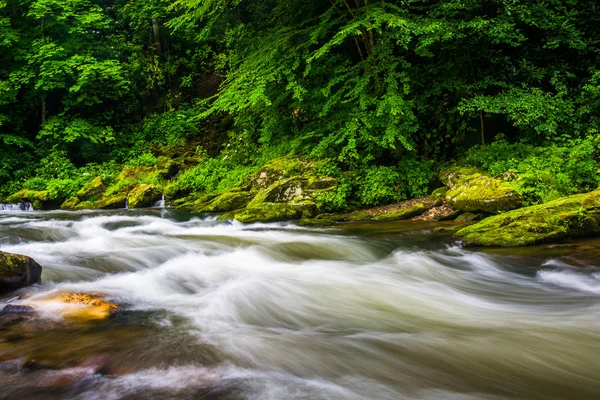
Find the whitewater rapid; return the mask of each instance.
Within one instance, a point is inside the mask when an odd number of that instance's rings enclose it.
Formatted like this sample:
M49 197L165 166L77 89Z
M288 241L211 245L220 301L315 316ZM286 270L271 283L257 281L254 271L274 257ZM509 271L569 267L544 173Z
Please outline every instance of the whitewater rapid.
M554 257L537 257L533 268L511 256L464 250L450 239L415 225L397 232L387 224L364 231L348 229L308 229L285 223L248 225L180 215L168 210L129 212L50 212L0 213L0 250L33 256L44 268L43 284L28 291L22 302L36 307L49 318L54 311L42 300L52 293L66 290L103 292L123 307L123 314L135 316L156 333L156 348L131 347L127 351L140 362L130 373L117 377L99 377L69 394L69 398L93 399L148 398L198 398L198 393L211 393L218 399L600 399L600 270L593 264L581 269Z

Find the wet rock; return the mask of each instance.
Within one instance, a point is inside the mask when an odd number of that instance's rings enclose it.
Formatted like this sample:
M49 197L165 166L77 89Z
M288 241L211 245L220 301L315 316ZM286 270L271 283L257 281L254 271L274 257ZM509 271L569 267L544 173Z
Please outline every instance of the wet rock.
M68 292L60 294L57 300L70 306L63 308L62 312L64 316L82 319L105 319L110 315L118 311L120 308L118 304L106 300L106 295L102 293L97 293L93 292L83 293Z
M37 314L36 310L33 307L24 305L16 305L8 304L10 305L6 305L0 312L0 315L19 314Z
M90 356L85 358L77 367L91 370L94 374L106 374L109 370L109 357L102 355L96 355Z
M137 208L148 207L161 198L162 192L153 184L140 184L133 189L128 195L128 204L129 208Z
M7 198L6 201L10 203L31 203L34 209L39 210L43 210L49 207L50 203L49 192L46 190L42 191L38 191L26 189L22 189Z
M523 203L523 199L510 184L498 179L487 176L476 169L468 167L455 167L444 170L440 175L440 179L450 188L445 195L445 199L453 209L469 212L482 211L490 213L497 213L512 210L521 207Z
M535 244L561 241L565 239L600 235L600 189L589 193L570 196L557 199L544 204L523 208L487 218L477 224L466 227L457 232L456 236L462 240L466 246L483 246L506 247L531 245Z
M42 267L34 260L27 256L1 252L0 250L0 292L4 292L21 288L40 282L41 280Z
M465 212L467 213L463 213L456 218L455 220L458 222L468 222L477 221L483 219L483 215L469 212Z
M77 198L82 201L87 201L92 199L97 198L106 190L106 184L104 180L101 176L96 176L92 181L85 185L82 189L77 192Z

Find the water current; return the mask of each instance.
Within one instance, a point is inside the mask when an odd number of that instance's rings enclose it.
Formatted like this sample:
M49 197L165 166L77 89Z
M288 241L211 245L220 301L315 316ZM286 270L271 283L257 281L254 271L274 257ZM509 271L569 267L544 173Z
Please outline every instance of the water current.
M420 222L356 223L333 228L307 229L288 223L242 225L165 210L99 212L0 212L0 250L32 256L44 268L42 284L0 298L0 308L8 301L34 306L44 319L62 318L43 299L57 291L102 292L122 309L105 321L30 332L14 341L0 336L0 399L422 399L600 399L600 241L588 240L557 246L494 250L463 249L449 234L433 232L434 224ZM108 373L87 375L73 384L48 387L42 383L53 373L80 373L75 361L99 354L111 365ZM26 371L9 367L18 356L59 365L55 371Z

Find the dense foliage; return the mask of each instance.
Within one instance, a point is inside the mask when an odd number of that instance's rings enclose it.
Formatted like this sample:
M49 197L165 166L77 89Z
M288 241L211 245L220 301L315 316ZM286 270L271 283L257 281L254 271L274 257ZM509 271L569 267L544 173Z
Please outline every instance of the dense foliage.
M466 157L468 162L497 174L512 172L524 176L515 184L531 204L597 186L598 132L600 128L600 12L596 0L179 0L175 2L160 0L0 0L0 195L23 186L48 189L58 199L76 191L84 174L99 170L111 171L115 162L150 166L166 148L185 148L202 162L180 177L180 189L213 192L237 183L267 160L288 154L326 160L324 168L343 183L331 203L343 208L349 204L372 205L426 194L441 164L479 143Z

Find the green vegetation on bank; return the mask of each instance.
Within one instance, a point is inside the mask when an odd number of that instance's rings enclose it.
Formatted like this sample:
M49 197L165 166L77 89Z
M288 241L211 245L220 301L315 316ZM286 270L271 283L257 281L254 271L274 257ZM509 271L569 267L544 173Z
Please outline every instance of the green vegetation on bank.
M595 190L600 182L600 64L599 60L600 14L595 0L488 0L395 1L247 0L133 0L0 0L0 200L32 202L35 208L107 208L150 205L163 195L174 205L202 212L223 212L244 222L334 214L329 220L355 218L355 211L429 196L433 190L448 185L436 198L458 211L494 214ZM270 165L285 172L278 181L262 187L255 179ZM454 217L452 210L423 200L423 211ZM382 219L416 214L398 209L369 217ZM454 169L454 178L445 173Z

